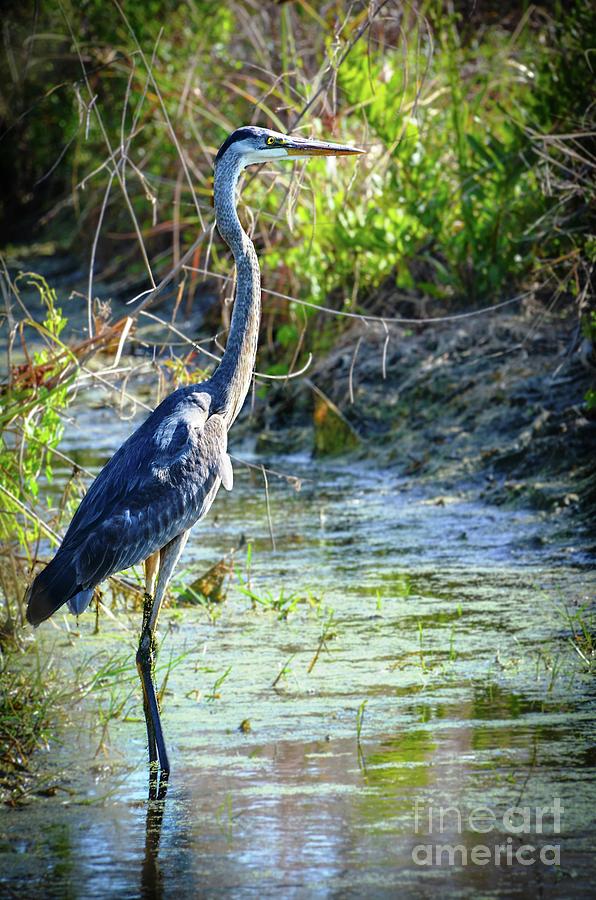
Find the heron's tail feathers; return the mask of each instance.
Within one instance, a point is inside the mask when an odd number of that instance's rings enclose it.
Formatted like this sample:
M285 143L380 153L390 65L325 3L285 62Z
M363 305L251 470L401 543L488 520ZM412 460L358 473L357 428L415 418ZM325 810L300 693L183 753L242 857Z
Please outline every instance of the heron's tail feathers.
M35 626L49 618L55 611L72 598L73 603L80 595L87 595L89 591L81 591L81 586L77 584L76 571L70 560L62 558L59 553L35 579L25 595L27 606L26 616L28 621ZM85 608L90 599L90 597L82 608Z
M89 605L93 596L94 588L88 588L90 589L80 591L69 599L67 602L69 610L73 615L78 615L85 611Z

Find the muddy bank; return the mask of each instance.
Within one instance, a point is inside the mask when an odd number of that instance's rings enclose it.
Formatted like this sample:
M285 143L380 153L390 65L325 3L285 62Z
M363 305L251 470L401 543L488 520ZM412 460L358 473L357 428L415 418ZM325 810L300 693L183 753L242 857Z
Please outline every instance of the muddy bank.
M586 411L584 397L596 374L596 359L590 346L582 338L576 320L565 321L531 307L517 315L500 313L454 322L410 327L356 324L325 359L316 365L306 380L282 384L270 393L267 404L256 410L260 450L297 447L330 453L348 451L394 468L413 479L474 487L480 497L497 504L512 503L550 512L579 511L588 515L596 500L594 457L596 418Z

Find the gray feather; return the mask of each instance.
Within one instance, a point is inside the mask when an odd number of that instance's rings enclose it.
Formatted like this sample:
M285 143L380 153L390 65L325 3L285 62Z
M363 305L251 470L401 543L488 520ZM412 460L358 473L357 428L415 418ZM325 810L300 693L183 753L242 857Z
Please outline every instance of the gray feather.
M67 601L72 612L78 612L90 602L93 588L110 575L141 562L189 528L207 513L222 481L228 490L232 483L231 463L227 454L227 429L224 419L218 414L210 415L212 399L208 382L196 387L180 389L167 398L119 449L96 478L77 510L52 565L59 572L67 562L70 573L67 589L64 578L56 582L56 591L45 590L42 614L44 618ZM32 608L31 615L36 621L34 583L31 596Z

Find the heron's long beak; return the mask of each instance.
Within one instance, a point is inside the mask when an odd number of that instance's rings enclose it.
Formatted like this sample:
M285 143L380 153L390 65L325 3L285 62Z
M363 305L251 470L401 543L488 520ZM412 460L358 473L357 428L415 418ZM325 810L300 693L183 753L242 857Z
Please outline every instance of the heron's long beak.
M365 150L350 146L307 139L289 138L284 148L287 152L288 157L299 158L303 158L315 156L333 156L363 154Z

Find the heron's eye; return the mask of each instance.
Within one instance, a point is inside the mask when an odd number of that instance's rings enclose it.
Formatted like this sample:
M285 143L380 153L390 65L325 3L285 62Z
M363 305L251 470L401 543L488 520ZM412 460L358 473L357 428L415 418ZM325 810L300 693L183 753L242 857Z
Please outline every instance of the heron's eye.
M273 145L276 141L276 139L275 138L270 136L271 137L268 137L266 142L268 146L269 145Z

